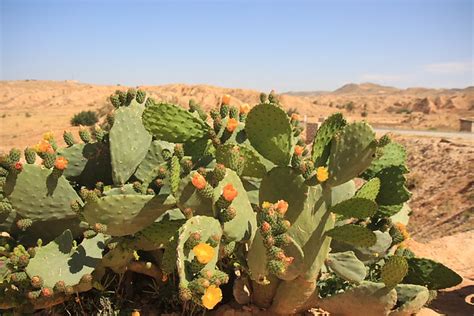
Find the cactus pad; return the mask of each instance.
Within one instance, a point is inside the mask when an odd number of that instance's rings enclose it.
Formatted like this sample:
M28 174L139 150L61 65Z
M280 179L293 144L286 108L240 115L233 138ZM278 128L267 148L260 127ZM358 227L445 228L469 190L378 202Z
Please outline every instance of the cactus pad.
M45 246L36 248L36 253L27 266L26 271L30 278L34 276L40 276L43 280L43 285L47 287L53 288L58 281L64 281L67 286L74 286L79 284L83 276L91 273L100 262L105 245L104 242L104 237L101 233L90 239L84 239L82 243L75 248L73 245L73 237L70 231L66 230L64 233Z
M381 270L381 279L384 284L388 287L393 287L400 283L403 279L407 273L408 269L408 265L406 259L401 256L391 256L384 264Z
M364 264L356 257L353 251L348 251L346 252L334 253L330 253L326 261L326 265L340 277L347 281L356 283L360 283L365 279L366 275L366 268Z
M363 247L369 247L375 244L377 240L376 235L370 230L364 227L351 224L339 226L332 229L327 232L327 235L339 241L344 242L351 245Z
M316 167L320 166L325 165L329 155L330 151L330 143L334 135L343 128L347 124L341 113L336 113L327 118L323 123L319 129L318 129L313 142L311 157Z
M163 103L149 105L143 113L143 124L148 131L158 139L176 143L184 143L190 140L195 140L201 138L206 135L209 128L207 124L203 121L187 111L175 105Z
M107 225L107 233L111 235L118 236L133 234L139 231L147 226L166 211L173 207L174 201L171 197L160 195L155 196L151 195L111 195L102 197L97 202L88 202L84 207L84 217L92 225L98 223Z
M371 127L365 123L353 123L346 126L340 132L336 134L331 142L331 149L328 166L329 174L329 178L325 184L332 186L344 183L356 177L369 166L373 159L377 144L375 138L375 134Z
M361 219L372 216L377 210L377 205L373 200L357 197L356 197L343 201L335 205L331 209L331 211L337 214L344 215L347 219L352 217Z
M109 137L110 141L110 149L112 168L112 175L114 183L118 185L125 183L135 171L140 163L146 155L152 139L152 137L145 128L142 123L142 114L145 106L134 103L128 107L121 107L115 111L115 116L114 123L110 131Z
M408 266L408 272L403 281L405 283L427 286L426 287L431 290L437 290L452 287L462 282L462 277L452 270L442 264L429 259L417 258L407 258Z
M381 182L380 192L377 197L377 203L384 205L396 205L408 201L411 195L405 186L406 179L403 174L405 174L404 167L400 166L391 166L380 171L377 175Z
M284 110L277 106L272 104L259 104L250 111L247 118L245 128L249 141L255 149L267 159L278 165L288 165L291 157L293 144L292 129L289 119Z

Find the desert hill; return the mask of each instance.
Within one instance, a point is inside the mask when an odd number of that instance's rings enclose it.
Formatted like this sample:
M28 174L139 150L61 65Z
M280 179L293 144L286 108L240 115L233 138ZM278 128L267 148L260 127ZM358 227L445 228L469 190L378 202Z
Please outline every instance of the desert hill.
M307 96L302 96L283 94L279 96L281 102L286 109L294 108L301 114L313 118L325 117L332 113L342 111L350 119L364 119L376 126L393 126L405 128L457 130L459 117L474 116L474 88L454 90L412 89L401 90L367 83L359 85L351 84L342 87L334 92ZM126 87L116 86L95 85L70 81L43 81L27 80L25 81L0 81L0 150L14 146L23 147L36 141L44 131L51 130L59 136L64 129L70 129L69 119L76 113L82 110L96 110L103 114L112 107L106 98L117 89L126 90ZM260 91L244 89L226 88L204 85L169 84L160 86L141 86L157 100L175 103L186 107L191 97L208 109L217 106L223 94L230 94L235 105L243 103L256 104L259 98Z

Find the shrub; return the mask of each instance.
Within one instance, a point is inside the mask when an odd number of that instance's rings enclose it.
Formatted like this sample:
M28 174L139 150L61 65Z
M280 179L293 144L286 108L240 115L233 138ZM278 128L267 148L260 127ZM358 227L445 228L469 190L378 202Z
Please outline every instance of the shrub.
M96 112L92 111L82 111L79 113L75 114L73 118L71 120L71 125L76 126L82 125L85 126L91 126L98 122L98 117Z

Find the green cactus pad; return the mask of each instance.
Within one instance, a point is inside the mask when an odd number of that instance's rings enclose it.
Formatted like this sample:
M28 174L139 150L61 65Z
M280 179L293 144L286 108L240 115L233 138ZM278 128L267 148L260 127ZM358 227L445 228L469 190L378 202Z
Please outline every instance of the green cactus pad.
M168 211L161 216L152 224L148 226L135 235L138 240L133 244L137 245L137 248L143 250L152 250L164 247L176 233L179 227L183 225L185 221L186 221L182 212L178 209L173 209Z
M340 277L345 280L350 282L359 283L365 279L366 275L366 268L364 264L356 257L353 251L348 251L346 252L334 253L330 253L326 261L326 265Z
M112 182L111 175L111 165L109 149L107 145L102 143L92 143L82 144L75 144L66 148L62 148L58 150L58 155L65 157L68 161L68 167L65 169L63 174L68 180L77 182L91 188L99 181L109 184Z
M88 202L84 207L83 214L88 223L93 224L98 223L107 225L107 233L114 236L122 236L136 233L147 226L151 223L166 211L172 208L174 204L174 200L171 196L163 195L111 195L102 197L96 202Z
M152 138L145 128L142 123L142 114L145 106L135 103L128 107L121 107L115 111L114 122L109 134L112 169L112 176L114 183L118 185L123 184L127 181L147 154Z
M203 216L194 216L183 224L179 230L179 239L177 249L178 259L177 261L178 273L180 277L180 287L187 287L190 281L194 278L194 275L187 266L194 260L194 254L192 250L186 250L185 244L191 234L197 232L201 235L201 240L205 241L214 235L222 236L222 230L219 221L211 217ZM214 249L214 256L208 263L204 265L203 269L214 271L218 258L219 241Z
M333 206L331 209L332 212L345 216L347 219L352 217L361 219L369 217L373 215L377 210L377 205L373 200L357 197L356 197L343 201Z
M84 239L82 243L75 248L73 246L73 237L71 231L67 230L64 233L45 246L36 248L36 253L27 266L26 271L30 278L34 276L40 276L43 280L43 285L47 287L53 288L58 281L63 281L69 286L75 286L79 284L83 276L91 273L100 262L105 245L104 242L104 237L101 233L90 239Z
M384 284L364 281L358 286L348 290L343 293L339 294L317 301L318 306L323 309L331 312L331 314L340 315L363 316L375 316L388 315L397 302L397 293L395 289L390 289L384 288Z
M462 282L462 277L452 270L442 264L429 259L415 258L407 258L408 266L408 272L402 283L406 283L425 286L431 290L437 290L455 286Z
M363 247L368 247L372 246L376 243L377 239L375 234L370 230L364 227L351 224L339 226L332 229L326 232L327 235L339 241L344 242L351 245Z
M66 179L62 176L58 178L51 176L51 170L35 165L23 165L23 171L17 175L11 173L7 178L7 181L4 187L6 195L18 214L25 218L31 219L35 225L41 225L40 222L56 221L62 222L62 226L53 225L45 230L43 239L47 239L47 236L57 236L66 228L71 228L75 235L78 231L78 226L79 222L76 215L70 208L71 202L81 200L77 194Z
M231 161L230 163L231 156L230 152L234 146L238 146L240 155L244 157L244 167L241 175L256 178L262 178L266 174L267 170L267 166L272 163L268 162L264 163L264 158L249 146L245 145L227 144L217 147L216 156L216 161L223 164L228 167L231 166Z
M156 171L164 161L162 154L163 149L173 150L174 144L169 143L164 141L153 141L151 144L145 157L139 165L134 175L138 179L143 182L149 182L153 180L152 178L157 176Z
M272 104L259 104L253 108L248 114L245 129L248 138L253 147L263 156L267 159L278 165L288 165L292 154L293 143L292 128L288 117L283 109Z
M247 263L249 268L250 274L251 279L259 284L264 284L269 274L267 267L267 260L268 260L266 252L267 251L263 241L263 238L260 232L261 231L257 231L255 237L252 242L249 249L247 257Z
M397 292L397 303L398 307L390 313L390 316L405 316L414 315L418 313L425 305L428 301L430 296L429 290L423 286L403 284L398 284L395 289Z
M184 143L191 140L195 140L201 138L207 134L209 127L206 123L192 114L180 107L175 105L163 103L149 105L143 113L143 124L148 131L158 139L170 142L179 143Z
M328 166L329 178L325 184L331 186L335 186L346 182L356 177L368 167L372 161L374 156L377 144L375 138L375 134L371 127L365 123L353 123L346 126L338 133L334 136L331 142L331 148Z
M330 143L334 135L343 128L347 124L341 113L335 113L326 119L318 130L315 136L313 143L311 157L316 167L320 166L325 165L330 153Z
M375 201L376 198L379 192L381 183L379 178L372 178L372 179L368 181L356 192L355 197L368 199L371 200Z
M179 159L176 155L171 158L170 167L170 177L169 179L171 191L175 195L177 191L180 183L180 178L181 168Z
M393 287L400 283L406 275L408 270L408 266L407 262L405 258L400 256L390 256L383 266L381 270L381 279L384 284L388 287Z
M316 288L316 283L315 279L309 280L303 277L299 277L290 281L282 281L279 285L273 299L272 305L270 310L275 313L286 315L292 315L298 312L301 312L306 309L304 305L311 296L314 295Z
M406 161L407 156L405 148L401 145L394 142L392 142L378 149L381 151L380 156L372 161L372 163L368 169L364 173L364 177L372 177L376 175L381 170L391 166L404 166Z
M405 171L403 167L397 166L392 166L387 168L386 168L377 173L377 177L380 179L381 183L380 191L378 195L376 200L378 204L385 205L392 205L401 204L409 200L411 195L405 185L406 180L404 176Z

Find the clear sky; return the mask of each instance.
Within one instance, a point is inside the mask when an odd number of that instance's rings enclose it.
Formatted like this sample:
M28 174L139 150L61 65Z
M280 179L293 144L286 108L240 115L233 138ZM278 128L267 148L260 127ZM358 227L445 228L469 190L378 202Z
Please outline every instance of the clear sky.
M170 83L203 83L229 87L255 88L261 90L325 90L334 89L348 82L372 82L400 87L416 86L437 87L464 87L473 84L473 0L452 0L292 1L237 0L233 1L189 1L35 0L0 0L1 58L0 80L35 79L61 80L70 79L96 84L151 85Z

